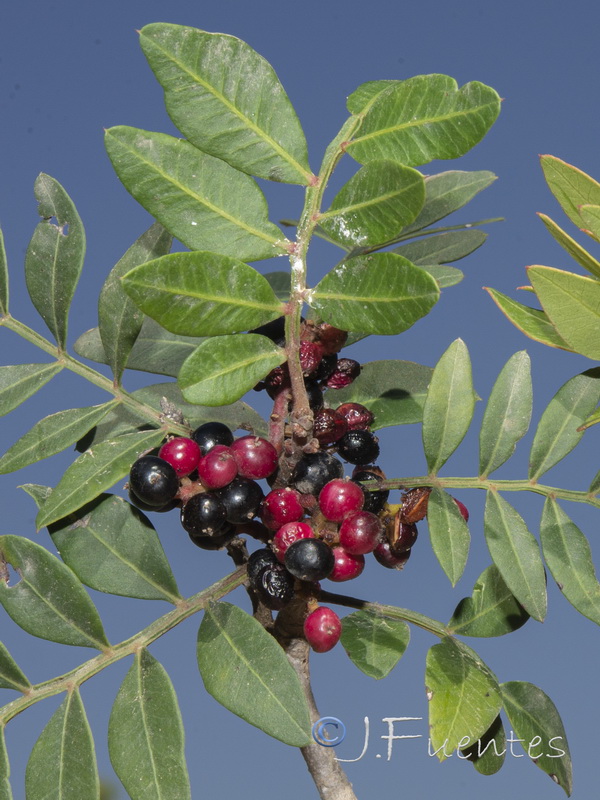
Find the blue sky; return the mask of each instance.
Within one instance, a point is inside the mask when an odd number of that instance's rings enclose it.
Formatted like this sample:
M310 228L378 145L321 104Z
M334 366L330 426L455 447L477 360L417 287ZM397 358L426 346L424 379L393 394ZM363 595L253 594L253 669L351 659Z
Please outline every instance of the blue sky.
M562 382L594 364L582 357L545 348L520 335L495 308L481 287L490 285L510 294L525 281L524 266L534 264L574 268L534 214L544 211L576 236L544 183L537 155L554 154L600 179L597 35L600 11L591 1L488 4L477 2L404 4L384 1L231 2L211 5L172 0L165 5L151 0L35 3L23 0L0 12L0 213L12 277L11 313L46 334L26 295L22 273L24 253L37 219L32 185L39 172L49 173L68 189L86 226L88 255L70 319L69 342L96 323L96 296L110 268L149 224L149 218L120 185L103 150L102 129L117 124L175 133L163 107L161 92L140 51L135 30L150 22L167 21L240 36L272 63L295 106L307 136L312 168L317 169L323 149L345 120L345 97L364 81L439 72L464 83L475 79L493 86L504 100L500 118L484 141L460 161L430 165L433 172L448 168L493 170L499 179L455 218L457 222L500 216L506 221L489 227L489 242L462 263L465 282L445 292L433 313L400 338L370 337L347 354L359 359L404 358L432 366L453 339L463 337L472 355L476 390L485 399L497 374L512 353L526 348L532 358L535 419ZM313 659L314 689L321 712L343 719L349 732L338 756L354 759L362 748L365 716L370 719L371 741L366 755L347 769L360 798L488 797L560 797L562 792L524 758L510 757L499 774L485 779L455 757L441 765L427 755L426 701L423 682L425 654L433 639L415 630L409 650L388 679L377 683L358 672L340 649ZM171 674L183 708L193 797L220 795L296 800L316 796L299 754L231 716L204 693L193 653L198 620L193 618L151 649ZM550 611L543 626L533 621L508 638L469 641L502 680L528 680L542 687L556 703L565 723L574 761L574 798L587 798L596 787L597 629L570 607L550 581ZM347 588L358 596L408 607L445 621L489 561L482 530L483 493L460 493L471 512L472 553L465 575L453 590L430 552L425 525L407 568L398 574L373 568ZM106 398L75 376L61 376L0 424L0 451L4 451L38 419L62 408L100 403ZM161 515L154 520L182 591L190 595L229 571L226 555L191 551L175 516ZM55 484L74 456L67 452L18 474L0 477L2 532L35 537L33 502L15 486L27 482ZM89 653L28 638L7 618L0 627L0 637L34 682L44 680L83 661ZM95 732L102 775L113 782L105 744L105 728L112 701L128 665L121 663L84 686L83 697ZM164 610L156 603L92 594L113 642L128 637ZM52 698L10 722L8 737L16 798L21 797L26 755L59 701ZM381 433L382 466L390 477L425 473L418 426ZM597 471L597 429L590 430L573 456L547 476L550 484L582 489ZM271 219L297 216L303 196L296 186L268 186ZM475 475L477 466L477 424L445 470L445 474ZM7 331L0 332L2 364L44 360ZM395 733L421 734L423 738L397 741L387 762L384 717L421 717ZM526 472L529 435L499 477L522 477ZM510 498L536 531L542 504L534 497ZM590 537L596 554L597 515L580 508L568 510ZM310 264L315 281L328 267L329 250L316 248ZM132 373L126 385L136 389L143 379ZM231 599L248 609L246 598L238 591ZM38 540L52 547L45 530Z

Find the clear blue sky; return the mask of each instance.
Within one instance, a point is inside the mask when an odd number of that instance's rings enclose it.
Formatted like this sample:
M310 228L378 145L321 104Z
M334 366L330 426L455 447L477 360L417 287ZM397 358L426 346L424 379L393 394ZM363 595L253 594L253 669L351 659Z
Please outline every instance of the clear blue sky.
M138 46L135 30L150 22L167 21L233 34L247 41L272 63L295 105L307 136L313 169L345 118L345 97L365 80L440 72L453 76L461 84L474 79L492 85L504 99L501 117L484 142L460 161L430 165L433 172L448 168L493 170L500 179L457 217L457 222L503 215L507 221L490 227L487 245L461 263L467 279L445 293L431 315L400 338L371 337L348 353L359 359L404 358L432 365L455 337L462 336L471 351L477 393L486 398L496 375L511 354L526 347L533 361L535 418L564 380L593 365L584 358L547 349L521 336L497 311L481 287L488 284L510 294L525 281L524 265L536 263L573 268L534 214L541 210L569 227L543 181L537 154L551 153L600 178L597 96L599 7L593 2L430 2L408 4L382 0L306 0L297 4L259 0L203 4L180 0L105 0L101 3L20 1L0 12L0 215L12 276L12 314L45 332L26 296L22 274L23 257L37 218L32 182L42 170L58 179L72 195L86 227L89 254L70 320L70 342L97 322L95 298L110 268L150 221L120 185L103 150L102 129L118 123L172 133L159 89ZM441 765L427 755L427 712L423 681L425 653L434 640L416 630L407 653L388 679L377 683L358 672L340 648L313 660L315 691L321 712L344 719L349 732L338 756L354 759L362 748L364 716L370 718L371 742L367 755L347 770L360 798L452 798L561 797L563 792L524 758L509 757L500 774L485 779L455 757ZM171 674L182 705L194 798L242 795L249 800L304 800L316 796L299 753L273 741L220 708L204 691L194 663L197 620L193 618L151 649ZM544 689L556 703L565 723L574 760L574 799L587 800L597 788L598 630L570 607L550 581L550 612L543 626L533 621L508 638L469 641L502 680L530 680ZM408 566L401 574L372 568L347 589L359 596L408 607L445 621L489 561L482 532L482 495L464 492L459 496L471 509L472 554L463 579L453 590L430 552L425 525ZM175 516L158 515L154 520L182 591L190 595L230 570L226 555L191 551ZM40 418L61 408L101 403L105 398L76 377L62 376L0 423L1 452ZM2 532L35 537L33 503L14 486L27 482L55 484L74 455L67 453L0 480ZM0 637L34 682L45 680L85 660L91 653L31 639L4 617ZM115 782L107 756L105 729L112 701L128 665L121 663L84 686L83 696L96 738L102 775ZM52 698L12 721L7 731L16 798L21 798L26 755L59 701ZM156 603L115 598L92 592L112 642L128 637L164 610ZM418 428L381 433L382 465L390 477L425 473ZM570 460L549 473L548 483L584 489L597 470L597 429L591 430ZM302 190L276 185L267 190L272 220L298 215ZM391 760L386 762L383 717L423 717L400 732L423 734L423 738L396 742ZM477 425L445 470L447 474L477 474ZM44 360L8 332L0 333L2 364ZM598 516L579 508L568 510L590 537L597 555ZM534 497L512 499L536 532L542 504ZM525 476L529 435L500 477ZM327 269L328 250L311 262L315 277ZM136 389L141 379L134 374L127 384ZM46 530L37 539L52 548ZM249 608L240 591L232 599Z

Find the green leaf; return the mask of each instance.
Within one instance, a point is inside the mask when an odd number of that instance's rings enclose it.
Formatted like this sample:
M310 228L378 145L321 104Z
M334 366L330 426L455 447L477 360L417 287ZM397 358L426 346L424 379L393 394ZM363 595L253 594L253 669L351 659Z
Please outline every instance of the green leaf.
M500 112L500 99L493 89L478 82L470 82L459 89L456 81L448 76L434 74L414 77L398 83L379 95L366 112L358 134L346 145L345 150L361 164L380 159L391 159L410 166L426 164L435 159L451 159L463 155L482 139Z
M435 474L457 448L468 430L474 411L476 396L473 387L470 357L465 344L460 338L452 343L439 360L433 372L423 411L423 442L429 473Z
M447 493L434 487L429 496L427 510L427 520L432 547L437 559L453 586L458 582L464 570L467 561L470 543L470 533L466 522L453 498Z
M0 725L0 800L13 800L13 796L9 780L10 776L10 766L6 749L4 733L4 725Z
M402 82L395 80L376 80L363 83L351 94L347 98L347 110L354 115L364 112L367 106L372 104L375 99L382 93L392 88Z
M402 257L390 252L384 252L352 258L334 268L322 279L311 293L310 304L325 321L344 330L389 335L402 332L428 313L439 298L439 290L435 281L431 276Z
M334 240L347 247L365 247L382 246L397 235L402 228L413 221L423 206L425 193L423 177L418 171L390 161L373 161L362 168L345 184L335 197L328 211L319 216L319 226Z
M9 281L8 276L8 267L2 230L0 228L0 315L8 314Z
M34 191L38 204L38 213L43 218L36 228L27 250L25 262L25 274L28 292L35 307L56 339L60 350L65 347L66 341L69 309L83 265L86 244L84 228L72 201L64 189L56 180L41 172L35 182Z
M188 252L171 254L139 266L123 277L123 286L126 292L143 311L172 333L189 336L210 336L235 333L255 327L281 316L282 307L265 278L250 266L233 258L209 252Z
M461 270L445 265L420 265L421 270L422 269L432 276L440 289L452 286L461 282L464 278L464 274Z
M403 256L416 265L427 268L433 265L445 264L459 260L469 255L481 246L487 238L487 234L482 231L474 229L466 229L437 234L411 241L396 248L392 251Z
M600 205L584 204L579 207L582 220L584 232L591 236L596 242L600 242Z
M591 550L587 538L565 513L554 499L548 497L545 503L541 521L540 534L543 555L552 575L566 598L579 612L600 626L600 585L597 579L593 563Z
M38 529L64 518L98 496L108 488L128 474L131 465L140 454L158 445L164 437L164 430L152 430L127 434L117 438L99 443L85 452L70 465L48 499L41 508L36 519L36 525Z
M198 665L206 690L226 708L274 738L293 746L301 747L309 744L311 727L308 706L298 678L283 649L258 621L237 607L225 602L211 604L206 610L198 633L197 650Z
M140 44L154 73L165 91L165 104L170 117L191 143L205 152L222 159L243 172L271 180L293 183L308 184L312 176L308 163L307 146L300 123L290 101L270 64L247 44L236 37L219 33L208 33L194 28L164 23L145 25L140 34Z
M521 351L511 356L500 373L490 394L483 418L479 441L480 454L479 461L479 475L485 477L506 462L512 455L517 443L525 434L529 427L532 411L532 388L529 356L526 351Z
M122 683L114 703L109 720L108 743L110 759L115 771L132 800L185 800L191 796L184 751L184 731L176 695L170 678L160 663L144 648L136 653L133 664Z
M489 728L499 713L502 704L497 679L476 653L462 643L446 637L441 643L431 647L427 654L425 679L429 702L429 721L431 744L441 762L456 748L464 748L477 741Z
M114 374L116 380L119 381L125 368L132 349L140 332L144 317L122 289L120 278L134 267L168 253L172 243L172 237L160 224L155 223L151 228L139 237L112 269L103 286L98 301L99 332L106 360Z
M551 191L567 215L578 228L582 228L582 219L580 213L580 206L587 204L600 205L600 184L585 173L577 168L553 156L544 155L540 157L540 161L544 176Z
M39 461L62 451L77 441L111 411L116 406L116 401L110 401L104 405L61 411L44 418L37 423L8 450L0 460L0 474L12 472Z
M234 402L252 388L275 367L286 361L286 353L266 337L255 334L244 334L218 337L209 339L198 346L197 350L183 363L178 380L183 396L188 402L211 406L218 406Z
M501 684L502 697L505 709L516 736L523 741L524 750L536 765L549 775L570 796L572 789L572 764L565 731L560 717L554 704L542 690L529 682L513 681Z
M489 776L499 771L503 764L506 751L506 737L500 716L498 716L483 736L469 747L462 751L464 757L473 763L474 768L481 774Z
M61 557L84 584L98 591L135 598L164 600L175 604L180 597L177 586L158 536L152 524L144 514L120 497L111 495L101 495L97 500L49 527L52 539Z
M34 800L38 798L56 798L62 800L100 800L100 786L93 740L92 735L78 689L73 689L53 715L35 744L27 764L25 783L28 800Z
M30 682L15 662L10 653L3 643L0 641L0 688L7 688L22 692L26 692L31 686ZM0 769L0 775L2 774Z
M592 368L574 377L565 383L554 396L540 418L531 448L528 477L532 480L537 480L552 467L573 450L583 436L583 431L577 430L600 402L600 368Z
M484 532L491 556L503 579L514 596L518 601L533 618L541 622L545 617L547 600L545 574L537 542L516 510L496 492L488 490L487 495L484 520Z
M521 628L530 617L508 588L496 566L492 564L484 570L475 583L471 597L463 598L458 604L448 625L453 634L478 637L488 637L501 636Z
M267 273L263 276L273 290L277 298L283 301L288 301L290 293L290 273L285 271L276 271Z
M371 677L378 679L385 678L396 665L406 650L410 637L410 630L404 621L390 619L369 611L359 610L343 618L342 625L341 642L349 657L360 670Z
M163 134L118 126L106 130L105 141L108 154L121 181L134 198L174 236L190 249L212 251L244 260L255 260L272 257L286 252L284 238L280 230L268 220L266 200L255 181L219 159L202 152L188 142Z
M488 287L484 287L499 308L512 323L523 333L530 338L548 346L573 352L573 348L560 336L545 312L526 306L496 290Z
M598 278L600 278L600 263L594 258L551 219L545 214L538 213L538 217L542 220L548 230L561 247L585 269Z
M419 423L422 419L422 410L433 370L429 367L411 362L396 360L382 360L364 363L359 377L347 387L337 390L329 390L330 396L335 398L334 405L349 402L357 402L368 408L375 416L372 430L404 424Z
M10 564L19 575L18 583L8 586L6 574L0 582L0 602L13 621L29 634L63 644L90 647L102 650L109 646L97 611L89 596L71 570L43 547L25 538L11 535L0 536L0 566Z
M62 364L56 362L49 364L29 364L10 366L0 366L0 416L5 415L17 407L41 388L62 369Z

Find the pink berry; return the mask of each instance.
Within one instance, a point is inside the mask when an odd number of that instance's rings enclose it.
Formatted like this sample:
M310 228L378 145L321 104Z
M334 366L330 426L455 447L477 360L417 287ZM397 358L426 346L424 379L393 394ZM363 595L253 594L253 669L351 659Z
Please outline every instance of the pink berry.
M372 552L378 544L383 530L383 526L379 517L369 511L354 511L344 517L339 532L339 539L340 543L348 553L356 555Z
M207 454L200 459L197 469L199 477L203 485L208 489L215 489L222 488L230 484L238 474L238 469L236 461L230 447L223 445L215 445Z
M231 448L238 466L239 475L243 477L256 480L268 477L277 469L278 461L277 451L271 443L263 438L252 435L248 435L234 441Z
M455 498L452 498L459 509L462 516L466 523L469 519L469 512L465 505L460 501Z
M331 608L320 606L307 617L304 623L304 634L307 641L311 647L315 652L326 652L332 649L339 640L341 635L341 622L337 614Z
M337 582L341 582L353 579L359 576L363 571L365 564L365 560L364 555L351 554L341 546L336 546L332 548L335 560L333 571L329 574L328 579Z
M341 522L348 513L362 509L364 502L364 495L362 489L355 483L351 481L342 479L334 479L326 484L321 491L319 495L319 506L324 516L328 519L335 522Z
M184 437L176 437L165 442L159 450L159 457L168 462L175 470L178 477L186 476L193 472L197 467L201 454L198 444L192 439Z
M374 416L372 412L363 405L358 403L349 402L343 404L336 409L338 413L342 415L345 419L347 424L348 430L367 430L374 421Z
M313 529L306 523L297 521L284 524L277 532L274 537L271 544L272 549L279 561L283 563L286 552L290 545L300 539L311 538L315 538Z
M278 489L272 491L263 499L261 510L261 518L264 524L272 530L276 530L286 523L300 520L304 515L304 509L300 501L301 496L299 492L287 486L286 488Z

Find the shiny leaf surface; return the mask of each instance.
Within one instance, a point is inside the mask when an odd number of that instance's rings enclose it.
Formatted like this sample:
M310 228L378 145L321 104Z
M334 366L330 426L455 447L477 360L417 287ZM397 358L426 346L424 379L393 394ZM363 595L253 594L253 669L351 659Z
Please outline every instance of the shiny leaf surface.
M359 610L344 617L342 623L341 643L352 661L362 672L376 679L385 678L396 665L406 650L410 637L410 630L404 621L389 619L369 611Z

